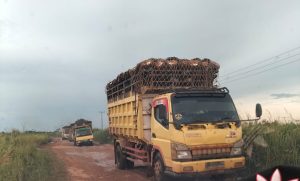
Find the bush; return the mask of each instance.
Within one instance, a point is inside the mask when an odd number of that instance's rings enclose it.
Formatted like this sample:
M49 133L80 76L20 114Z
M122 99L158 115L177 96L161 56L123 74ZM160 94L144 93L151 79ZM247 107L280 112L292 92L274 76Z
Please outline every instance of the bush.
M38 148L39 145L47 143L49 139L48 135L45 134L23 133L15 130L10 133L2 134L0 137L0 181L4 181L8 180L13 181L34 181L38 180L41 181L54 180L54 173L56 165L56 160L50 154L45 151Z
M264 127L263 130L274 130L262 135L268 145L266 148L261 147L256 145L254 145L253 149L253 153L252 157L248 159L248 166L249 172L256 172L268 168L281 165L298 166L300 165L300 125L293 123L287 123L283 124L276 122L272 123L262 124L260 125ZM245 134L252 127L250 126L244 128Z
M112 138L109 134L109 133L108 129L94 129L93 134L94 132L94 137L95 141L97 141L101 144L105 144L112 143Z

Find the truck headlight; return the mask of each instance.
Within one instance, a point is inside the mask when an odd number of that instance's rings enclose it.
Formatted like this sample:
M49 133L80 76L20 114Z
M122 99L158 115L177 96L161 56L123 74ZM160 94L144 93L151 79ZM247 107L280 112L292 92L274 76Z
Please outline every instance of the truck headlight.
M239 147L233 147L230 154L232 156L241 155L242 153L242 149Z
M244 142L241 138L241 140L237 142L234 144L232 149L230 155L233 156L241 155L242 153L242 148L244 144Z
M179 160L192 159L191 151L190 150L186 145L179 143L173 143L175 142L171 143L171 151L172 159L175 160Z

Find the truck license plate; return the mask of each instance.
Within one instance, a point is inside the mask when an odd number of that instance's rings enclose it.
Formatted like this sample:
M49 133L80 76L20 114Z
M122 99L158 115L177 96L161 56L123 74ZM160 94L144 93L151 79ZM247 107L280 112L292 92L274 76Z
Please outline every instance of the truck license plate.
M206 163L205 168L208 170L215 169L219 169L224 168L224 161L220 161L218 162L210 162Z

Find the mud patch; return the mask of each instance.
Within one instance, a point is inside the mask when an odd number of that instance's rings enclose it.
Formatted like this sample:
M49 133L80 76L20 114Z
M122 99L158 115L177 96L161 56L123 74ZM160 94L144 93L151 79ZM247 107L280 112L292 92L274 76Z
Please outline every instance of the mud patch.
M77 167L72 167L68 168L68 171L72 177L78 177L84 179L85 179L89 178L89 174L88 176L84 171L84 170L76 168Z
M66 152L66 154L72 156L81 157L90 158L94 160L96 165L99 166L103 167L106 171L111 171L115 169L114 160L112 159L106 159L108 158L110 154L109 153L101 152L85 152L81 153L77 152Z
M150 181L141 170L137 167L133 169L129 170L120 170L115 168L114 161L114 150L113 145L108 144L106 145L84 146L80 147L73 146L73 144L65 140L60 140L58 139L53 141L55 142L46 146L51 149L56 155L59 159L63 160L67 170L68 175L71 181L93 181L97 180L102 181L130 181L134 180L141 181Z

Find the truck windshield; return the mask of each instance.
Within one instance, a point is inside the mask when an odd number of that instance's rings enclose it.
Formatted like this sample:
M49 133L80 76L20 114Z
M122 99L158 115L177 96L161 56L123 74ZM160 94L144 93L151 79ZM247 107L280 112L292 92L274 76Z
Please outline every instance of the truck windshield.
M76 129L76 136L82 136L91 135L92 133L90 128L78 128L80 129Z
M194 96L196 95L190 96L173 96L172 100L173 118L174 122L178 121L182 124L205 123L209 122L228 121L237 121L239 118L236 109L232 100L229 94L222 94L220 95L204 95Z

